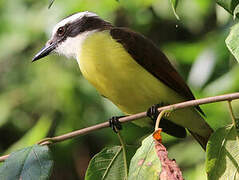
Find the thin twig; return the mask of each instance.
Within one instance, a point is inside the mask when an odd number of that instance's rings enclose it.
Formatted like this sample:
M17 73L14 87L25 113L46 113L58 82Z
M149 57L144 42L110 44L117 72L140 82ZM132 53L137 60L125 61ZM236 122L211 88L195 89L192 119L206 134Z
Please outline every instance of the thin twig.
M53 4L55 0L49 0L48 10L49 9L50 9Z
M2 162L6 160L10 155L5 155L0 157L0 162Z
M233 112L231 101L228 101L229 112L234 126L237 132L238 132L238 127L236 118ZM239 140L238 133L236 133L236 139L239 144Z
M170 111L168 110L162 110L158 116L155 124L155 132L159 127L159 125L160 121L166 112Z
M122 137L121 136L120 131L118 131L117 134L121 144L123 153L123 157L124 167L126 180L127 180L128 174L127 160L126 153L125 143Z
M229 112L232 120L235 127L236 128L237 127L236 120L236 119L234 115L231 103L231 101L228 101Z
M159 113L160 112L164 110L174 110L186 108L188 107L211 103L223 101L231 101L235 99L239 99L239 93L232 93L230 94L220 95L218 96L210 97L194 100L187 101L175 104L162 107L158 108ZM43 139L39 144L43 145L47 145L73 138L78 136L87 134L94 131L99 130L103 128L109 127L109 122L105 122L96 125L85 128L55 137ZM147 112L142 112L136 114L120 118L118 122L125 123L131 121L132 121L143 118L147 116ZM8 156L3 156L1 157L0 158L0 162L5 160Z

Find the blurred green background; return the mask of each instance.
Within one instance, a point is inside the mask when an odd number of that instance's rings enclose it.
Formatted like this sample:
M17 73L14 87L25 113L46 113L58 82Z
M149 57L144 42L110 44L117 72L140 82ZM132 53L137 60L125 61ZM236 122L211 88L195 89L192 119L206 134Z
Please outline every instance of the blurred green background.
M101 97L91 85L82 77L76 61L53 55L35 63L31 63L31 59L45 43L50 35L52 28L59 20L68 15L80 11L92 11L98 14L103 18L118 26L126 26L145 35L158 44L188 83L197 98L239 91L239 67L227 49L224 41L231 27L235 22L227 12L212 1L204 0L185 0L179 1L177 12L180 18L179 22L174 15L169 0L122 0L118 2L114 0L70 0L66 1L56 0L51 9L47 9L48 1L23 0L19 1L11 0L6 1L0 0L0 111L0 153L4 154L32 144L44 137L58 135L105 121L112 116L121 114L117 108L107 100ZM116 136L110 128L91 133L91 134L51 146L55 163L51 179L83 179L89 160L105 146L119 144ZM170 158L175 158L182 170L185 179L202 179L206 176L204 168L204 153L200 147L191 137L181 140L166 136L162 141L169 148ZM226 102L201 106L207 116L207 120L214 129L221 127L231 122ZM141 136L146 132L131 124L123 125L124 135L128 144L135 144L139 142ZM236 114L239 114L239 101L233 101L233 106Z

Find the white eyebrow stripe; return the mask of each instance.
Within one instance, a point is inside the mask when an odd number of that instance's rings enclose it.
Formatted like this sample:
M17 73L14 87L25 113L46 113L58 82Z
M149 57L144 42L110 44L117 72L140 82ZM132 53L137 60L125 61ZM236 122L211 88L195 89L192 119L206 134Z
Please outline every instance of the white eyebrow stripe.
M79 19L85 16L89 17L93 17L94 16L98 17L98 15L94 13L86 11L84 12L80 12L72 15L64 19L57 24L56 25L53 29L52 34L53 35L55 34L58 28L63 26L68 23L75 21L77 19Z

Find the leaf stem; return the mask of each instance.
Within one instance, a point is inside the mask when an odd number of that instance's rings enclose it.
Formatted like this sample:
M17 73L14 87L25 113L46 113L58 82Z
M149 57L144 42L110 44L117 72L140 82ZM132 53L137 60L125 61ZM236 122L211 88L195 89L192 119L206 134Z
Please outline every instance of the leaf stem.
M125 176L125 180L129 179L128 178L128 172L127 161L126 152L125 143L120 133L120 131L118 131L117 134L122 147L123 157L124 164Z
M231 118L233 122L234 127L236 131L236 139L239 144L239 139L238 128L238 124L234 114L233 111L230 99L228 102L228 105Z
M155 124L155 131L158 130L160 121L164 115L164 114L169 112L172 110L164 109L166 110L162 110L158 116Z
M231 103L231 101L228 101L229 112L234 125L237 130L237 124L236 119L234 115Z

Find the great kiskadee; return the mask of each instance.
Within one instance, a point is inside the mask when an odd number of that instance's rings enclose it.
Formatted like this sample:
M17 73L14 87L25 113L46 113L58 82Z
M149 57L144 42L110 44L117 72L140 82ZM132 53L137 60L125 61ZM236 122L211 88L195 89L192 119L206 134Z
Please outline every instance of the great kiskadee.
M125 28L115 27L108 22L104 21L96 14L89 12L81 12L72 15L62 20L54 27L51 39L47 42L45 46L33 59L33 62L53 52L59 53L68 57L72 57L76 59L83 75L97 90L102 95L110 100L121 110L128 115L144 111L154 104L172 104L194 99L194 96L185 82L170 63L165 55L158 49L154 43L142 35ZM161 120L160 127L167 133L179 137L186 137L186 128L201 145L205 150L208 139L213 131L202 117L203 113L199 106L183 109L172 112L168 117ZM151 118L145 118L134 122L140 126L148 126L153 124Z

